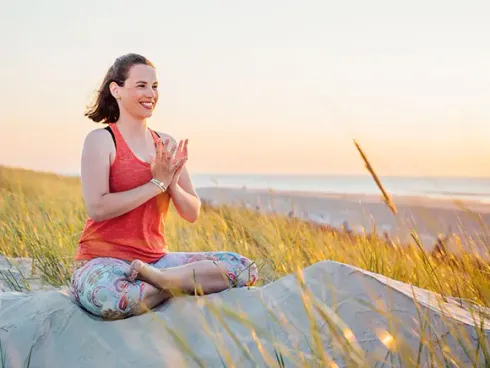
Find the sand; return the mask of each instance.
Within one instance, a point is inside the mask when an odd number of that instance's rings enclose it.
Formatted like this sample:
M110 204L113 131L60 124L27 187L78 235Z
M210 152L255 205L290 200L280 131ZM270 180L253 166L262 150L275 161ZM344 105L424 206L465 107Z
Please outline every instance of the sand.
M302 356L307 365L312 365L310 323L302 301L300 289L294 275L289 275L263 287L248 289L233 289L202 297L191 296L172 299L144 315L118 321L102 321L82 310L64 290L29 292L0 292L0 341L7 367L25 367L31 351L31 367L119 367L123 366L162 367L198 366L213 367L223 366L220 356L241 367L265 366L265 359L257 345L258 340L274 363L275 351L270 341L278 343L276 349L283 349L283 358L287 366L296 366ZM371 356L377 352L383 358L388 350L378 339L388 327L387 320L379 313L360 301L386 308L392 315L400 320L400 332L415 356L420 342L416 333L418 316L413 294L418 301L419 311L426 315L438 334L444 337L453 354L465 364L470 362L447 326L466 331L472 350L476 347L476 333L470 312L453 301L439 305L436 294L337 262L324 261L304 269L304 283L325 312L335 311L351 330L364 355ZM332 343L332 334L316 313L315 322L324 327L320 336L322 346L341 368L348 366ZM255 326L256 337L246 325L219 309L224 306L231 312L238 312ZM490 326L485 325L483 333L486 339L490 339ZM272 317L271 312L282 316L282 322ZM241 346L228 334L227 329L236 337ZM428 357L424 351L421 362L427 362ZM214 313L209 303L219 310ZM182 346L187 346L191 354Z
M458 202L442 199L435 199L427 197L401 196L392 197L399 213L395 216L384 203L380 196L368 195L335 194L292 191L276 191L211 187L197 189L202 200L214 205L226 204L247 207L256 210L258 205L263 213L274 212L292 216L338 227L347 224L350 229L357 232L372 232L375 224L378 234L387 233L392 239L402 242L411 242L410 231L414 227L427 250L431 250L439 235L455 234L463 238L464 245L471 251L476 251L485 256L489 255L482 239L489 235L488 227L490 223L490 205L474 201L462 201ZM476 241L469 242L470 237ZM458 252L456 245L453 251Z
M0 292L11 291L17 291L21 292L28 291L49 290L53 290L56 288L51 285L42 282L40 273L38 271L35 266L33 267L32 259L28 258L11 258L0 255Z

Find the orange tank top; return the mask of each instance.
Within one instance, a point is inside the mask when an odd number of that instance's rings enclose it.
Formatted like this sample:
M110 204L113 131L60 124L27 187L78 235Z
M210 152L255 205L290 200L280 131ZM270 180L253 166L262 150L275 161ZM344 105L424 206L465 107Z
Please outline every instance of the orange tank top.
M87 219L80 239L76 260L88 260L99 257L109 257L131 261L137 259L147 262L153 262L161 258L168 252L164 235L164 222L170 202L170 197L168 193L161 193L146 202L125 214L106 220L96 222L89 218ZM152 177L150 165L136 157L126 143L115 122L108 125L112 131L116 147L116 157L110 168L109 181L110 193L126 191L137 187L149 182ZM155 141L159 138L154 131L150 130Z

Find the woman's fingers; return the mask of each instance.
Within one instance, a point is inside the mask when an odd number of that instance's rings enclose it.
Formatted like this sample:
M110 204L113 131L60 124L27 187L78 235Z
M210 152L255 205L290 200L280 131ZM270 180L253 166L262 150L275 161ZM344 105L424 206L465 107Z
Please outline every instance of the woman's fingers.
M186 159L184 158L180 158L175 164L173 168L175 174L176 173L185 165Z
M174 144L171 149L169 155L170 155L169 158L172 159L175 157L175 153L176 149L177 148L175 144Z
M161 138L158 140L157 147L157 159L160 160L161 160L163 155L164 149L164 144Z
M162 159L168 159L169 157L169 153L167 149L169 141L168 138L167 138L164 143L162 149Z
M184 151L184 156L187 160L188 154L188 139L185 140L184 149L183 149Z
M180 160L179 165L179 169L181 170L184 166L187 160L188 159L184 157Z
M177 153L178 151L178 153L176 154L181 155L182 152L183 142L181 139L179 142Z
M158 161L164 160L165 161L171 161L171 167L175 170L187 159L188 151L187 147L188 143L188 139L182 140L179 141L178 145L176 144L169 146L170 142L168 138L164 141L161 137L156 144L156 155L155 160Z
M173 147L172 154L173 152L173 158L177 160L180 159L181 155L181 150L182 144L181 140L178 145L176 143Z

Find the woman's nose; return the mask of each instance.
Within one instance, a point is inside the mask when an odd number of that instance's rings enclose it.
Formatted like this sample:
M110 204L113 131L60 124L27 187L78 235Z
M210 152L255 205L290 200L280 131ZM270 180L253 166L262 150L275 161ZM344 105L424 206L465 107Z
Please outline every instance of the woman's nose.
M156 93L157 93L154 89L150 87L149 90L148 96L154 98L156 97Z

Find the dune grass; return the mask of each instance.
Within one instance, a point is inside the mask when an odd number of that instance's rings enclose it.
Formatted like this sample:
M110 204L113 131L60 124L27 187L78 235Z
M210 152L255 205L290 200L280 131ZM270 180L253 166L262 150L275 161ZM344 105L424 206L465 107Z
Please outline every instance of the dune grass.
M445 297L452 297L481 306L490 307L490 265L474 254L464 253L457 257L447 254L442 257L425 252L417 243L416 233L412 244L397 244L380 237L368 234L355 234L279 215L266 215L250 210L225 206L214 208L204 203L199 220L193 224L182 221L171 206L166 222L167 243L172 251L200 251L223 250L238 252L257 262L261 277L258 286L271 282L285 275L295 273L301 281L301 275L298 271L320 261L330 260L348 264L426 289L434 291ZM0 166L0 254L10 257L31 257L44 282L57 286L67 285L78 239L82 230L86 216L79 179ZM359 362L366 358L349 334L348 329L335 317L335 313L317 304L305 289L304 302L310 313L319 315L328 325L340 346L351 359L352 366L362 366ZM487 339L482 332L478 347L467 348L478 350L467 353L474 357L474 366L490 366L490 353ZM428 339L423 339L430 349L442 351L441 367L455 359L444 347L444 342ZM403 345L398 338L396 348L389 344L395 337L394 332L380 331L379 336L390 352L403 352ZM314 339L312 330L312 341L318 345L313 350L318 352L314 359L321 366L335 366L332 360L322 351L320 341ZM406 352L398 355L400 366L418 366L416 357L421 355ZM279 367L288 352L277 347L276 356L265 357ZM421 314L419 323L422 327L428 325ZM478 358L483 350L484 361ZM436 360L433 366L440 366Z

